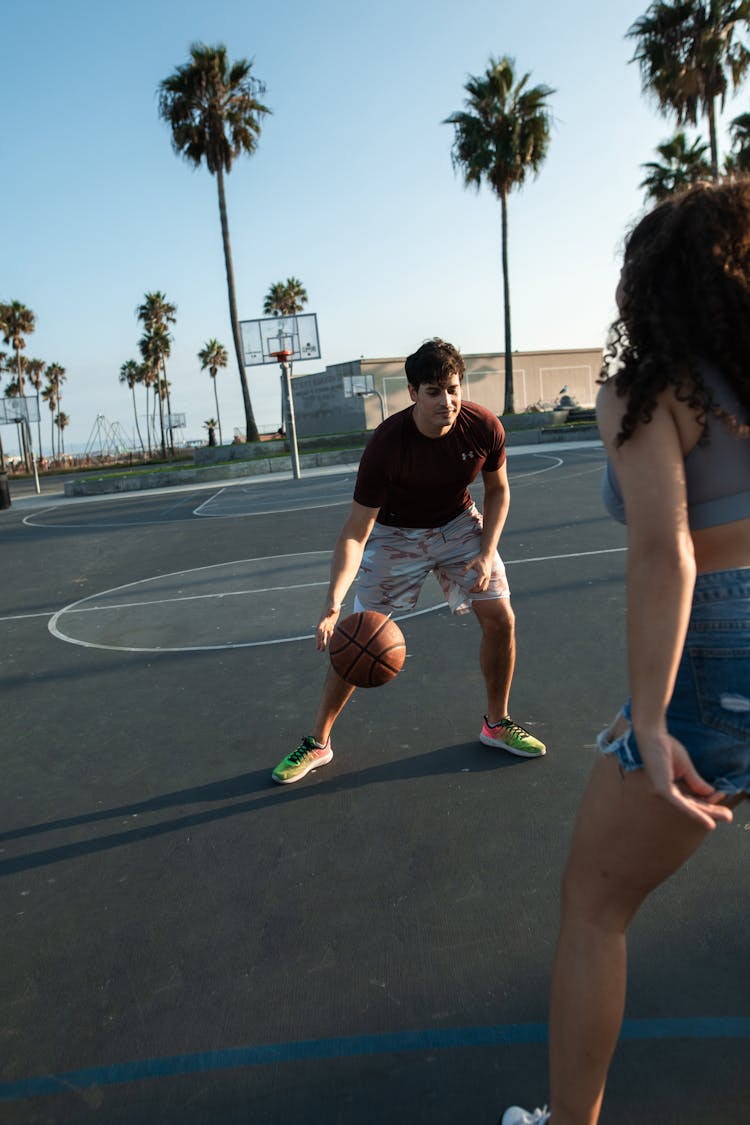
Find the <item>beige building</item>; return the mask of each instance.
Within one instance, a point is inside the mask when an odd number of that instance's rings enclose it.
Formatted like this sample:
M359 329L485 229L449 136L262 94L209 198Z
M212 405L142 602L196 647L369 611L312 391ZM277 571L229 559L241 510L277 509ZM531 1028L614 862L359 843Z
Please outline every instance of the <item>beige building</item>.
M292 377L296 428L300 437L374 429L382 419L410 404L404 369L405 357L384 359L361 359L326 367L325 371ZM565 386L583 407L593 405L596 393L596 381L602 365L602 349L574 349L561 351L513 352L513 376L516 414L537 403L554 403ZM504 355L499 353L465 355L464 397L485 406L498 415L502 414L504 403Z

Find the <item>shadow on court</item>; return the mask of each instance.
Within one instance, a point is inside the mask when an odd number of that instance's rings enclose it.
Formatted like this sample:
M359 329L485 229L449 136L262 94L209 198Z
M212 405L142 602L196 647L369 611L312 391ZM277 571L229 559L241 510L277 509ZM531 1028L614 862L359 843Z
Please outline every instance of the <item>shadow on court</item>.
M310 726L327 663L312 642L334 540L347 509L352 474L157 495L19 506L0 514L3 752L0 833L2 1044L0 1122L65 1125L97 1119L112 1125L240 1123L327 1125L493 1123L507 1103L541 1104L547 1096L545 1048L547 987L556 929L558 888L573 816L592 761L595 734L621 702L624 682L624 534L600 510L601 448L514 453L509 460L513 508L502 546L518 620L519 657L512 699L513 714L549 744L546 759L527 762L479 745L484 689L478 666L479 631L471 616L452 619L429 587L416 615L401 619L409 653L403 673L384 688L358 692L335 727L333 763L292 786L273 786L269 773ZM603 1123L743 1121L749 1094L750 989L743 975L749 815L741 806L731 827L722 830L645 909L633 928L626 1032L613 1068Z

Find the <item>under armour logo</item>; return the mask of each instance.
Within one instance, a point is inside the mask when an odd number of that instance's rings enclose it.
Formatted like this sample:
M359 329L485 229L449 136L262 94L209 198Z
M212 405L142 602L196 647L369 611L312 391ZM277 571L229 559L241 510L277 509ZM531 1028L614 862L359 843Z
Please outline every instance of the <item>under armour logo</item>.
M465 461L474 459L475 455L474 451L469 451L461 454L462 461Z

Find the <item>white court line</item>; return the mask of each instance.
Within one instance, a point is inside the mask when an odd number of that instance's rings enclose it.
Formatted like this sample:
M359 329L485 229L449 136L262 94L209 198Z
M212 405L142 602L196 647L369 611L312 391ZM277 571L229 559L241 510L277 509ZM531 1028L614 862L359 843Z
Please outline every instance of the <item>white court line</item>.
M218 600L231 597L264 594L271 592L280 592L325 586L329 585L329 578L314 582L262 588L254 588L200 595L183 595L155 600L115 603L98 606L76 608L76 603L71 608L63 609L61 613L79 614L105 612L113 610L147 607L151 608L170 604L213 599ZM102 597L101 593L93 597ZM33 615L37 616L50 616L48 615Z
M625 552L628 547L618 547L584 552L549 556L527 558L507 561L503 559L505 566L527 563L552 561L556 560L577 558L608 554Z
M46 618L50 618L56 611L49 611L45 612L28 614L21 614L17 615L0 617L0 623L6 622L30 620L41 617Z
M562 477L561 483L566 484L570 481L585 475L590 475L595 473L599 474L603 474L603 464L599 463L590 467L575 472L571 472ZM514 487L524 482L524 477L536 475L533 473L527 474L520 474L511 478L511 484ZM602 514L606 516L605 508L602 505Z
M221 488L221 489L202 503L197 508L193 509L193 515L198 516L202 515L201 509L214 502L220 498L227 490L226 486Z
M230 512L214 514L200 510L210 505L224 492L228 490L228 485L185 516L191 515L199 518L222 519L248 518L258 516L289 513L333 507L351 503L351 497L322 503L312 504L301 503L296 507L288 507ZM121 529L135 527L161 526L172 521L164 518L183 502L179 502L164 512L160 512L158 517L150 520L127 520L116 522L101 522L78 524L67 522L61 524L52 522L34 523L31 516L24 517L22 523L30 527L45 529L60 529L67 530L82 529L96 531L109 528ZM55 511L60 509L48 508L34 514L37 518L49 511ZM110 496L95 498L102 501L113 498Z
M230 512L215 514L201 512L196 510L193 514L201 518L219 519L228 518L244 518L267 515L291 513L301 511L309 511L343 505L351 503L351 497L347 496L346 498L318 504L301 503L296 507L287 507L271 509L261 509L250 512L244 511Z
M515 482L547 472L564 464L563 458L553 458L553 464L547 466L543 468L526 472L522 472L513 475L511 483ZM534 455L541 457L551 455L539 454Z
M146 606L152 608L164 604L197 600L223 598L228 596L251 595L267 592L259 588L233 592L160 599L144 602L81 608L85 603L111 593L176 575L187 575L219 567L237 565L237 561L250 563L298 556L285 555L232 561L154 577L127 584L94 594L71 604L54 613L48 623L48 631L58 639L81 647L110 651L171 653L182 652L227 650L295 642L312 638L314 633L250 642L231 642L213 645L175 646L167 648L106 645L70 637L58 629L58 622L65 614L106 611L111 609ZM589 557L626 552L626 547L614 548L505 561L505 566ZM438 605L400 615L394 615L395 620L405 620L445 608L445 603L441 601ZM272 588L276 590L293 589L325 585L327 580L295 586ZM331 552L316 551L305 554L331 555ZM19 620L24 618L16 617L1 620ZM40 614L35 614L28 617L47 616Z
M198 518L227 519L290 513L303 510L312 510L345 505L351 501L351 497L317 504L301 504L297 507L288 507L265 509L249 512L235 512L216 514L204 511L226 492L239 487L252 491L253 487L277 483L290 482L292 474L280 473L270 481L263 476L233 480L219 486L217 491L189 513ZM66 506L74 504L146 499L180 492L207 491L218 486L209 483L194 482L186 485L141 492L137 491L71 498ZM553 463L540 469L517 473L513 479L517 483L565 465L565 458L541 451L537 445L508 447L505 454L509 458L522 455L551 459ZM36 511L31 515L23 517L22 522L25 526L49 529L91 529L93 524L55 523L34 523L34 517L43 517L47 512L59 511L59 506L49 506ZM113 522L98 522L93 525L94 529L152 526L158 526L167 521L163 518L179 506L183 501L178 501L156 519ZM341 476L356 471L356 464L348 464L341 466L329 466L327 475ZM566 442L566 451L573 451L602 445L595 442ZM303 480L319 479L324 473L307 470ZM598 465L587 471L595 472L599 469Z

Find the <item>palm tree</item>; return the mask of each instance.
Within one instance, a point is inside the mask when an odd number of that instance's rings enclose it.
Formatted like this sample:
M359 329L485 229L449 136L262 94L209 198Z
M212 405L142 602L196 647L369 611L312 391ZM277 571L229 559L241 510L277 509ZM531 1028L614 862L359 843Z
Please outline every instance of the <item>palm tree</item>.
M6 304L0 304L0 330L3 336L5 344L11 346L15 352L17 376L21 396L24 392L23 375L21 367L21 352L26 346L25 337L33 333L35 326L35 314L19 301L14 300Z
M57 404L57 393L55 384L50 381L42 391L42 397L48 404L51 414L51 451L50 460L54 462L55 456L54 429L54 417Z
M708 145L698 138L689 146L685 133L680 130L669 140L657 146L657 151L663 162L648 162L641 166L647 174L639 186L646 189L647 199L657 203L678 191L711 176L711 168L706 156Z
M281 316L292 316L301 311L308 298L306 291L299 279L292 277L285 282L274 283L269 289L264 300L263 311L276 317ZM280 381L281 387L281 423L279 429L279 433L283 434L285 427L285 404L286 396L285 379L283 374ZM289 369L291 374L291 364Z
M161 377L161 372L171 349L171 338L165 327L157 327L148 332L140 339L139 344L148 383L153 386L158 402L160 418L161 448L162 457L166 458L166 447L163 403L164 399L164 385L167 379Z
M257 99L265 90L264 85L249 74L253 64L245 59L229 64L225 45L210 47L196 42L190 49L191 59L159 85L159 114L171 127L174 150L197 167L204 161L210 174L216 176L227 282L231 327L241 383L246 422L246 441L257 441L259 436L248 389L238 318L223 174L230 172L234 161L242 152L250 156L255 152L260 134L262 117L271 111Z
M15 352L16 360L16 375L19 396L24 396L24 378L21 352L26 346L26 336L32 334L35 328L35 314L20 301L14 300L8 303L0 304L0 328L5 344L11 346ZM27 447L25 427L21 427L22 451L27 470L31 472L31 452Z
M461 169L466 187L487 184L501 201L502 261L504 293L505 350L505 413L514 413L508 254L508 230L507 209L509 192L524 185L528 172L538 173L547 154L550 136L551 116L547 100L555 91L548 86L540 85L527 89L529 73L516 80L514 59L504 57L497 60L491 57L484 75L470 76L464 87L468 95L465 101L466 110L454 113L442 123L454 125L452 156L453 167Z
M119 375L119 382L126 384L131 391L133 403L134 416L136 428L142 451L145 456L145 448L139 426L135 393L136 384L140 381L140 366L135 360L131 359L121 364Z
M60 441L59 443L61 455L64 455L64 430L68 425L70 420L68 415L65 412L59 411L55 419L55 424L58 428L60 436Z
M211 418L202 423L208 432L208 446L216 446L215 435L215 431L218 423L216 419Z
M740 115L732 120L729 127L732 140L731 153L725 160L725 170L729 173L745 174L750 173L750 112Z
M159 290L145 293L143 301L136 311L137 317L144 325L148 329L156 325L176 324L176 315L177 309L176 305L168 301L165 294Z
M151 458L153 451L151 419L149 404L149 397L150 389L154 381L154 376L147 364L143 363L138 365L138 383L143 386L145 395L145 413L147 434L148 452Z
M653 95L661 112L674 114L678 125L697 125L699 113L705 115L708 122L711 174L715 180L719 175L719 165L716 118L716 105L723 109L728 91L739 86L750 65L750 50L736 37L750 25L750 0L654 0L644 15L634 22L626 34L637 42L632 61L639 62L643 91Z
M218 400L216 378L219 369L226 368L228 361L228 355L224 346L216 338L211 338L197 355L201 363L201 370L208 370L213 382L220 443L223 445L223 441Z
M299 279L290 276L285 283L280 281L270 287L264 301L263 312L275 316L289 316L301 312L308 299L307 293Z
M167 300L165 294L158 290L145 295L144 301L135 312L138 318L143 324L145 329L144 340L152 336L157 342L150 345L150 354L154 357L160 405L164 402L166 389L167 409L170 420L169 431L170 449L174 454L173 429L171 422L171 402L166 372L166 360L170 355L172 338L169 334L167 326L176 323L176 306ZM164 425L163 410L161 411L162 444L164 456L166 452L164 446ZM143 354L143 339L140 347ZM164 388L160 386L163 378Z
M47 366L45 373L48 383L47 388L42 393L42 397L47 400L54 419L54 411L58 408L62 397L61 386L66 377L66 373L65 368L58 363L52 363ZM52 430L52 457L54 460L55 454L54 428Z

